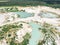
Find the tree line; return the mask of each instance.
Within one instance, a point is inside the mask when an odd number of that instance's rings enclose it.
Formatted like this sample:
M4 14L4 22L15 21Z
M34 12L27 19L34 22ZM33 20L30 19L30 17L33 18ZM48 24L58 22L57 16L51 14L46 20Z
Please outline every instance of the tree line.
M8 2L0 2L0 6L11 6L16 5L23 6L32 5L30 6L34 5L32 6L41 5L50 5L51 4L52 5L53 3L53 6L57 7L60 7L60 6L59 6L60 2L59 0L55 1L57 0L53 1L55 0L11 0Z

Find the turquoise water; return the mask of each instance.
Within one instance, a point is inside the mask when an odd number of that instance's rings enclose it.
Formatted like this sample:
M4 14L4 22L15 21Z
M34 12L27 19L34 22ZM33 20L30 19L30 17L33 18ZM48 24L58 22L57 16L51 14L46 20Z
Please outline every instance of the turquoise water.
M41 26L33 22L28 23L32 26L31 38L29 41L29 45L37 45L39 39L43 37L40 35L42 35L38 28L41 27Z
M15 13L21 16L19 17L21 18L25 18L35 16L33 14L25 12L13 12Z
M41 13L40 17L41 15L41 17L50 18L55 18L59 17L55 14L47 12L48 13Z

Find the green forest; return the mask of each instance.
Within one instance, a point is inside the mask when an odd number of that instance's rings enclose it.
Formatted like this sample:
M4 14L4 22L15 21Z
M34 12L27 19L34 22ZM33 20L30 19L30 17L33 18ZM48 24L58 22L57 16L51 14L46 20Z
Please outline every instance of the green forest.
M40 5L49 6L57 8L57 7L60 8L60 0L0 0L0 6L12 6L16 5L21 6L33 6Z

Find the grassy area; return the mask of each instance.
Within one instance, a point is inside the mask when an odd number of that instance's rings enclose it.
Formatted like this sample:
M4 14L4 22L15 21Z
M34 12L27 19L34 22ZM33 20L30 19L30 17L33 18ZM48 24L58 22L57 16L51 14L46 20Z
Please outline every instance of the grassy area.
M29 38L31 37L29 33L25 33L27 34L22 38L24 38L23 42L19 43L15 43L14 38L11 40L10 45L27 45L29 42Z
M42 44L46 45L44 44L49 45L48 43L51 42L53 42L49 44L54 45L56 45L55 38L57 33L54 31L58 29L57 28L50 24L45 23L42 25L42 29L41 27L40 29L44 35L43 41L42 39L38 44L39 45L44 45ZM58 35L59 37L59 34Z
M18 29L23 28L22 26L24 25L20 24L21 25L14 24L8 24L10 25L5 25L0 28L2 31L0 31L0 39L3 39L5 37L6 38L7 33L8 33L11 32L9 33L17 31ZM12 35L8 34L8 38L9 37Z
M25 45L29 44L29 40L31 37L32 36L28 33L25 33L27 34L23 37L24 39L22 43L19 44L21 45Z

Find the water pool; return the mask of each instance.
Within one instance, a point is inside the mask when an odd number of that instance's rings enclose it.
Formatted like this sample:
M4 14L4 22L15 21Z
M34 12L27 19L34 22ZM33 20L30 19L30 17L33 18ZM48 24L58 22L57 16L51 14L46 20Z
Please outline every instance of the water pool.
M57 18L59 16L53 13L47 12L43 12L39 15L42 17L47 18Z
M28 23L32 26L32 28L31 37L29 41L29 45L37 45L38 44L38 40L42 38L42 34L39 30L38 28L41 27L41 26L33 22Z
M13 12L16 14L20 15L20 18L25 18L35 16L33 14L25 12Z

